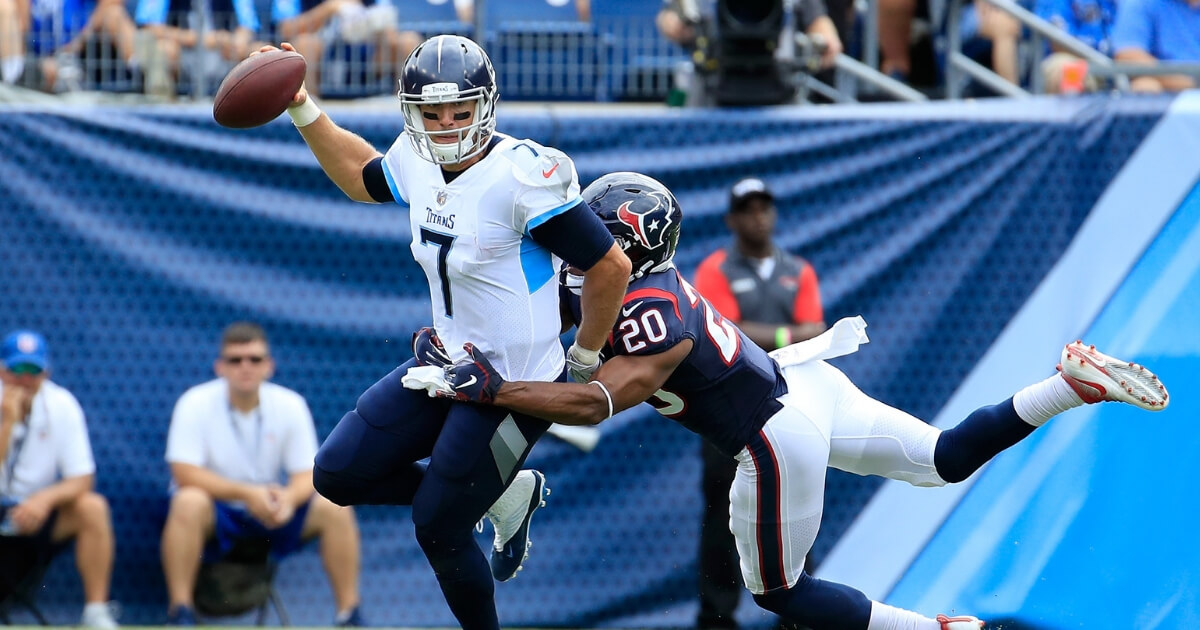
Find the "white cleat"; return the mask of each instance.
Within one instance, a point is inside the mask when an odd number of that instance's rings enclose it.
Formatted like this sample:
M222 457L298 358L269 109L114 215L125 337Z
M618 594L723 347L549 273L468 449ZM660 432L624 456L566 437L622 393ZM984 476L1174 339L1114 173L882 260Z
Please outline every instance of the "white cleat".
M507 581L520 572L532 546L529 533L531 519L536 510L546 505L545 498L551 491L546 485L543 474L535 470L520 470L506 490L487 512L486 516L493 525L495 535L490 564L494 578L500 581Z
M1160 411L1169 404L1169 395L1165 387L1151 371L1140 365L1102 354L1093 346L1088 346L1079 341L1065 345L1058 368L1065 380L1086 403L1110 401L1127 403L1151 411Z
M941 624L941 630L979 630L986 626L985 622L975 617L969 616L962 616L948 617L943 614L939 614L935 620Z

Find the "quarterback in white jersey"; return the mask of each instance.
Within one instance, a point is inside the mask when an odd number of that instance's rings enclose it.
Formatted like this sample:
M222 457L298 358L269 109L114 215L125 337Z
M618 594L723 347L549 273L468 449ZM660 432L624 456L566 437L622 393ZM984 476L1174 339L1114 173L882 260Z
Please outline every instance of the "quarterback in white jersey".
M424 269L429 283L434 326L452 358L464 358L463 343L473 339L506 377L528 380L554 380L562 372L563 354L557 340L561 330L555 274L560 260L530 236L528 232L578 204L580 188L572 161L560 151L497 134L488 157L448 184L442 177L440 167L419 155L408 132L403 133L385 155L382 166L389 189L398 202L409 206L413 256Z
M412 231L411 251L429 281L434 327L414 335L414 357L366 390L317 451L313 483L321 494L341 505L374 504L411 505L417 541L434 570L450 609L463 629L499 630L492 581L514 578L528 552L530 519L548 493L542 473L520 469L531 448L550 424L526 414L430 397L401 384L409 368L427 366L431 357L466 358L463 342L470 339L507 378L541 381L565 380L556 274L560 260L583 271L582 319L564 361L572 374L585 376L599 367L599 353L615 320L630 276L630 261L582 199L573 162L558 150L495 133L496 83L491 63L483 49L467 38L443 34L425 41L405 61L399 93L405 128L385 156L358 136L334 124L300 88L288 113L327 174L352 200L398 204L407 210ZM496 532L489 570L473 537L473 526L485 515Z

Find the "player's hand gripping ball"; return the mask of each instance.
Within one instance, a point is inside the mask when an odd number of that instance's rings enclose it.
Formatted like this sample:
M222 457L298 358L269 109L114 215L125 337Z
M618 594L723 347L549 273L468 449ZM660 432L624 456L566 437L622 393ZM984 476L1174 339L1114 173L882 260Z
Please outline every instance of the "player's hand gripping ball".
M213 118L220 125L231 128L249 128L264 125L279 116L292 104L292 100L303 84L306 71L306 62L301 54L287 50L271 50L249 56L232 69L219 86L213 105Z

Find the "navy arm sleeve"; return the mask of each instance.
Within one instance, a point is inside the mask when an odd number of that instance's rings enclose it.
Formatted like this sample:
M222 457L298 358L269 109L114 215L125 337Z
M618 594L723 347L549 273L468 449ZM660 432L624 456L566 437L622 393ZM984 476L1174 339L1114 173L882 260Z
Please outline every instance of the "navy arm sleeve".
M382 162L383 158L379 157L372 160L365 165L362 170L362 175L365 187L368 193L376 202L383 203L396 201L388 185L384 174Z
M582 200L573 207L531 230L530 234L534 241L543 246L575 268L586 272L611 249L615 239L599 219Z

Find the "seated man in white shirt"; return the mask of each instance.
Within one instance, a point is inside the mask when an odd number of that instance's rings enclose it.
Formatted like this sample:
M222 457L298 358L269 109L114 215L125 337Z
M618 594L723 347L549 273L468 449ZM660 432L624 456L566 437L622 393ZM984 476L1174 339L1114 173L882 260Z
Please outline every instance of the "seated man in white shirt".
M114 557L114 539L108 504L104 497L93 491L95 466L83 412L77 400L69 391L49 380L49 348L42 334L21 329L6 336L0 346L0 484L0 600L33 569L74 540L77 566L82 580L86 602L80 625L97 628L117 628L107 603Z
M169 600L168 624L195 625L193 593L201 563L219 561L236 543L248 540L269 541L271 557L277 560L300 547L304 540L321 537L320 553L331 583L337 610L335 625L362 625L358 610L359 534L352 509L337 506L315 493L311 474L318 441L311 413L302 395L269 381L274 369L266 336L259 325L241 321L225 328L214 368L218 378L188 389L175 404L167 441L166 457L171 469L174 490L162 539L162 558Z

